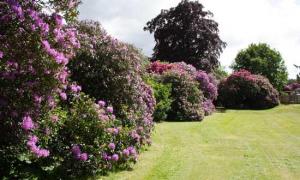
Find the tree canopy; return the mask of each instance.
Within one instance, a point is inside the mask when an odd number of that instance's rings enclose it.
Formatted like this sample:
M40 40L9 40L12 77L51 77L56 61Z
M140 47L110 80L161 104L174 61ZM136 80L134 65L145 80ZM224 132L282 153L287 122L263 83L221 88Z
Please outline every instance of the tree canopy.
M298 70L299 72L296 76L297 83L298 82L300 82L300 66L296 65L294 65Z
M213 15L210 11L205 11L203 5L197 1L182 0L177 7L166 10L162 10L159 15L147 23L144 30L154 33L154 37L156 42L154 49L153 60L162 60L172 62L178 62L183 61L196 67L196 68L211 72L219 66L218 58L227 44L220 39L219 34L218 23L212 19Z
M268 44L262 43L257 44L253 44L249 45L247 49L244 49L239 52L235 59L235 61L231 67L236 71L242 69L247 70L254 74L259 74L264 76L268 78L272 85L278 90L282 90L283 86L287 83L288 75L284 60L279 52L271 48Z

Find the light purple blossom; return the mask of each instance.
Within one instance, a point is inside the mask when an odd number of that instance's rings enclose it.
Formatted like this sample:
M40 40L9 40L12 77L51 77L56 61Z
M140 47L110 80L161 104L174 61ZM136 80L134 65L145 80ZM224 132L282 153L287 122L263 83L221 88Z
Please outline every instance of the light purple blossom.
M24 130L30 130L34 128L34 124L30 116L25 116L24 118L23 116L22 127Z
M88 159L88 154L86 153L82 153L80 156L80 160L83 161L87 161Z
M104 160L108 160L108 156L107 153L103 153L102 158Z
M130 153L128 149L124 149L122 153L122 154L127 157L131 154Z
M0 53L0 59L3 58L4 54L1 50Z
M112 157L113 162L114 161L118 161L119 159L119 155L117 154L113 154Z
M107 106L107 112L112 114L113 112L113 107L109 106L108 108Z
M103 108L106 104L106 102L102 100L99 100L98 103L99 106Z
M38 141L38 137L34 135L30 135L29 137L29 141L35 143L39 142Z
M62 99L63 100L67 100L67 94L63 92L62 93L61 91L60 96Z
M43 149L37 146L36 144L38 141L38 140L37 136L33 135L34 136L30 135L29 138L29 142L28 140L27 145L32 153L36 155L38 158L43 157L48 157L50 154L49 150L45 149Z
M62 27L63 23L63 18L58 14L54 13L53 16L55 20L57 27L60 27L58 28Z
M81 91L81 86L73 84L70 86L72 92L77 93Z
M99 115L99 119L101 119L103 121L108 121L109 119L110 118L106 115L101 114Z
M48 157L50 154L49 150L43 149L38 149L38 151L36 153L37 157Z
M118 128L114 128L113 130L113 134L117 135L119 133L119 129Z
M136 155L137 153L134 147L131 146L127 148L129 151L131 155Z
M115 148L115 144L113 143L111 143L107 146L112 150L116 149Z
M71 151L75 159L80 159L81 157L81 151L79 146L77 145L73 145Z
M62 83L66 83L67 82L68 72L65 70L63 70L59 75L59 79Z

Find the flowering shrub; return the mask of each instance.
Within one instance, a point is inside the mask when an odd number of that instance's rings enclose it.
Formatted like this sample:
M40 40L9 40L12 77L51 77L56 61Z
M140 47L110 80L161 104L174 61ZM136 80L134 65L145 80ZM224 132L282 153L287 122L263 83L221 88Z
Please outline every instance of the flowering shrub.
M148 69L149 72L156 74L162 74L171 70L174 70L182 74L187 73L191 75L199 84L199 89L203 92L204 96L203 101L203 105L205 113L205 115L210 115L215 109L215 105L214 107L213 101L216 100L218 94L217 89L217 82L215 78L212 74L208 74L205 72L201 70L197 71L192 65L189 65L183 62L177 63L173 63L169 64L167 63L163 63L159 61L154 61L156 62L151 63L149 68Z
M79 38L81 42L82 47L75 57L70 63L69 66L72 73L71 78L72 79L82 85L82 90L86 93L97 99L104 99L113 105L116 116L122 120L123 126L137 127L139 126L143 127L143 132L145 133L140 139L143 144L149 139L151 130L153 125L152 119L153 121L152 115L154 111L155 99L151 88L143 82L142 77L144 70L143 66L145 59L141 53L131 45L123 43L107 35L105 31L101 27L99 23L90 21L82 21L77 24L80 34Z
M300 88L300 84L298 83L292 83L290 84L289 84L284 87L284 91L293 91L299 88Z
M205 115L209 115L213 113L215 109L215 107L213 103L213 101L217 99L218 93L217 82L213 75L209 74L208 74L205 72L200 70L196 72L195 77L197 81L198 81L200 85L200 89L201 89L204 95L204 99L203 104Z
M230 76L219 84L219 95L218 99L226 108L261 109L265 109L274 107L279 104L279 94L277 90L273 88L269 81L265 77L258 75L254 75L249 72L245 70L242 70L235 72Z
M198 87L200 86L189 73L185 73L181 71L177 71L177 69L165 72L162 76L163 82L167 84L171 84L172 88L171 95L173 101L171 105L171 110L169 111L168 118L169 120L173 120L188 121L186 120L197 121L204 119L204 113L202 105L203 99L203 95L201 91Z
M41 10L46 7L53 8L53 1L49 2L44 2L29 0L5 0L0 2L0 73L0 117L1 121L0 126L1 135L0 150L1 160L0 175L17 174L21 166L26 167L29 163L42 165L49 156L53 153L48 148L48 144L59 128L60 124L52 121L51 117L58 107L58 102L66 100L66 93L68 72L66 65L74 53L74 48L79 48L79 44L76 38L76 30L71 28L67 28L63 26L63 17L57 13L45 13Z
M125 167L131 162L135 162L137 159L137 151L141 146L139 138L143 135L142 127L139 127L138 130L122 126L122 122L115 117L112 107L107 105L104 101L99 101L95 105L94 100L83 94L73 96L69 108L70 113L64 121L64 127L60 130L56 139L52 144L56 150L58 158L62 160L54 172L60 174L64 177L76 177L82 175L86 175L101 174L105 173L109 170Z
M81 93L82 88L77 84L68 82L69 71L66 65L74 55L75 49L80 47L76 29L63 25L64 19L60 14L71 20L79 2L72 0L57 1L53 0L46 1L22 0L17 1L11 0L5 0L0 3L0 93L0 157L0 177L6 179L55 179L75 177L87 174L104 173L112 169L128 166L130 162L135 162L139 148L144 144L150 143L150 131L152 127L152 121L151 116L155 102L152 96L152 90L139 79L136 80L139 89L142 93L136 96L140 104L139 108L143 108L143 114L132 114L145 119L128 119L133 125L124 121L117 120L114 114L114 108L101 101L95 104L93 99ZM44 13L44 8L48 9L49 13Z

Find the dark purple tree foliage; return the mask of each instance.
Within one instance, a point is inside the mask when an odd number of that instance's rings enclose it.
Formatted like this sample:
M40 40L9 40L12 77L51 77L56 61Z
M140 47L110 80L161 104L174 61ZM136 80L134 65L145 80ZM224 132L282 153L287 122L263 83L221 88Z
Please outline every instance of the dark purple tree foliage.
M162 10L158 16L148 22L144 30L154 34L154 36L156 43L154 50L153 59L155 60L159 59L171 62L177 62L184 61L188 64L191 64L197 68L210 72L219 66L218 58L227 44L220 39L219 34L218 23L212 19L213 14L209 11L204 11L204 6L197 1L182 0L177 7L166 10Z

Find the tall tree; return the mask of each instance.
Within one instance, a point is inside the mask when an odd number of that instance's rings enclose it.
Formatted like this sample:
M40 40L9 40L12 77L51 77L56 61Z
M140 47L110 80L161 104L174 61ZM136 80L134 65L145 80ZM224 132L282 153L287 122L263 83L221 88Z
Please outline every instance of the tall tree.
M249 45L247 49L241 50L236 57L235 61L231 67L235 70L244 69L249 71L254 74L259 74L264 76L268 78L272 85L278 90L282 90L283 86L287 83L288 75L286 67L283 59L280 53L274 49L272 49L268 44L262 43L257 44L253 44Z
M220 39L219 34L218 23L212 19L213 15L210 11L204 11L204 6L197 1L182 0L176 7L168 10L162 10L159 15L147 23L143 30L153 33L156 43L154 50L153 59L166 60L164 61L175 62L184 61L189 64L191 64L197 68L210 72L219 67L219 63L218 58L227 44Z
M296 65L294 65L298 70L299 72L296 77L297 82L299 82L300 84L300 66Z

